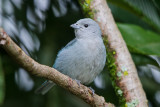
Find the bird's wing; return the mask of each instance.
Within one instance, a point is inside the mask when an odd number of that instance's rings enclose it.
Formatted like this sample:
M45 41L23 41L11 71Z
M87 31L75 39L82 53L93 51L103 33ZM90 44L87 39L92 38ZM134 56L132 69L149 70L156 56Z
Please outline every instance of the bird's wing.
M75 39L77 38L74 39L67 44L67 45L58 52L58 54L65 49L66 49L74 45L77 40ZM53 66L53 68L56 68L56 59L55 62Z
M76 39L74 39L68 43L64 48L64 49L69 47L73 45L76 41Z

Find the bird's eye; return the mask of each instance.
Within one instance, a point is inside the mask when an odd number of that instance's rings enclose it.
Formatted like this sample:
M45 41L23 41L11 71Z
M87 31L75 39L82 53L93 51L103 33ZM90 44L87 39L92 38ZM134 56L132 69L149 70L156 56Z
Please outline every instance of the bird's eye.
M89 24L84 24L84 28L85 26L87 29L88 25Z

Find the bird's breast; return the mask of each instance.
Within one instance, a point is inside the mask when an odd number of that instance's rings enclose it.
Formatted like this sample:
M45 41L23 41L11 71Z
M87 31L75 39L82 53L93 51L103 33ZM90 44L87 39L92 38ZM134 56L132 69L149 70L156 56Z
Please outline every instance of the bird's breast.
M55 64L57 69L63 73L69 76L74 79L80 80L83 84L88 84L92 82L96 76L97 75L101 72L104 66L106 58L105 48L102 40L97 39L90 39L88 40L77 40L75 44L73 46L69 47L64 50L62 50L59 54Z
M77 79L81 80L82 82L83 83L88 84L93 81L93 80L96 76L97 75L101 72L104 66L106 58L106 52L103 42L100 40L89 40L85 41L81 41L80 43L81 45L81 49L77 50L78 51L77 54L78 59L75 62L75 63L77 67L75 68L79 68L78 70L79 74L77 75Z

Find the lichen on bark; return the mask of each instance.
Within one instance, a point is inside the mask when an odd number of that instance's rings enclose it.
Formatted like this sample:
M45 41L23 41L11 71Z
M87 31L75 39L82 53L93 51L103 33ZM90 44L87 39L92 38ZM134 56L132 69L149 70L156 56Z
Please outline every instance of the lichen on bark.
M103 40L106 47L106 51L107 55L106 63L108 70L107 68L107 73L109 70L110 77L112 82L112 86L113 86L117 96L118 96L119 101L121 106L124 106L126 102L124 95L123 97L123 92L120 87L116 84L117 79L119 79L119 77L117 75L117 67L115 63L115 59L116 51L110 48L107 38L106 37L108 36L103 36Z

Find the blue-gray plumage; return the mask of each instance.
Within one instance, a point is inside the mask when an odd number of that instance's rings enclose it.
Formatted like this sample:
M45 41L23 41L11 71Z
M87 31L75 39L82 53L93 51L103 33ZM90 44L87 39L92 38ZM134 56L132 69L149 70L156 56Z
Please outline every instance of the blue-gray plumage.
M80 80L82 84L88 84L92 82L95 78L103 69L105 64L106 58L106 50L102 39L101 32L99 25L93 20L89 18L85 18L78 21L74 24L71 25L72 28L74 28L75 34L76 37L70 42L61 50L60 50L58 54L55 62L53 66L56 69L62 73L66 75L67 75L73 79ZM51 81L47 81L39 88L35 91L38 93L40 93L44 94L50 90L54 85L55 84Z

